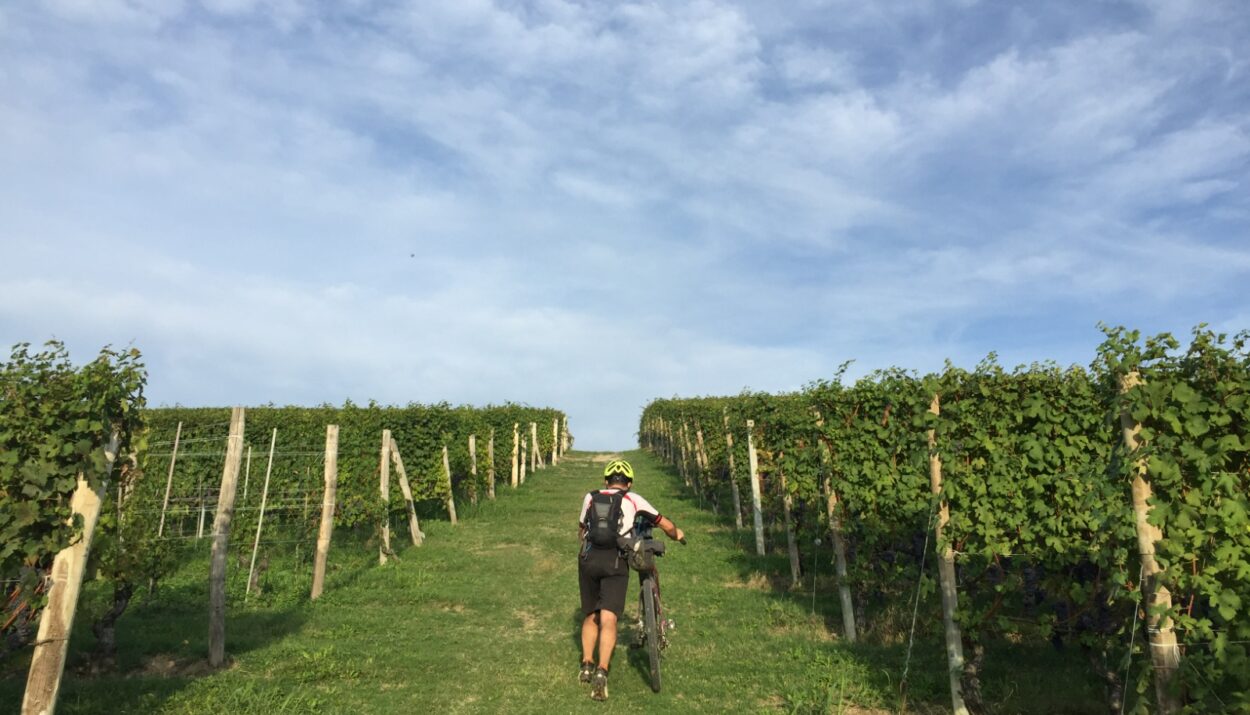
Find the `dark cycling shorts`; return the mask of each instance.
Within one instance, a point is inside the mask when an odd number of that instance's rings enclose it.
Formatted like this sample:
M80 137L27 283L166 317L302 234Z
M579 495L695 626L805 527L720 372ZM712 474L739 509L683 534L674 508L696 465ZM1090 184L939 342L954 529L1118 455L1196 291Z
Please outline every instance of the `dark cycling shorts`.
M619 617L623 613L629 581L629 568L625 558L620 555L617 549L604 549L592 548L579 555L579 582L583 615L590 615L601 609L609 610Z

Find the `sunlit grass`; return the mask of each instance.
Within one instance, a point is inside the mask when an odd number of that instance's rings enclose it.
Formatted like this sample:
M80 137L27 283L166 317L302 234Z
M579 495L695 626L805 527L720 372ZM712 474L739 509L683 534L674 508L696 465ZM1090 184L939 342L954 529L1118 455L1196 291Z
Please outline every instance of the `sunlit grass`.
M778 589L785 557L757 558L748 551L751 537L697 506L674 477L643 453L629 453L638 474L636 488L690 534L690 546L670 548L661 565L664 603L677 626L665 662L663 693L649 691L642 655L621 645L616 654L607 704L592 703L575 677L579 654L577 642L576 517L582 493L600 483L587 455L576 455L557 468L541 471L516 492L501 485L499 501L464 508L460 526L426 518L426 546L404 548L402 528L393 536L401 561L378 567L375 544L365 535L336 533L326 594L315 604L306 601L310 578L307 552L274 551L263 594L242 602L246 565L232 561L226 669L210 673L203 665L207 628L207 541L149 602L141 598L118 624L119 674L87 676L70 664L58 713L196 713L575 712L593 708L604 711L867 713L897 711L905 642L894 633L884 642L846 646L835 635L840 619L828 575L818 571L818 594L813 608L810 589ZM987 698L997 712L1103 712L1081 658L1066 656L1041 643L1000 654L992 649L984 679ZM949 704L941 642L928 634L915 645L907 701L910 712L939 712ZM0 686L0 711L19 702L23 682L19 663L9 663ZM72 645L78 663L93 640L83 617ZM83 605L85 617L101 606L99 589L92 588Z

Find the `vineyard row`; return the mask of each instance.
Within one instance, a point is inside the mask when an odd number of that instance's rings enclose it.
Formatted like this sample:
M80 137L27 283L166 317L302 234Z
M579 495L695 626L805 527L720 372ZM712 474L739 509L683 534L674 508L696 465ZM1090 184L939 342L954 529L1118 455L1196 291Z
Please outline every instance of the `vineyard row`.
M750 518L758 553L765 554L766 520L785 533L791 580L798 584L806 546L825 536L832 542L845 639L853 642L899 611L910 612L928 594L939 593L953 707L959 713L983 711L980 683L986 644L1046 640L1078 646L1106 686L1109 712L1122 712L1132 697L1136 712L1217 712L1250 710L1250 360L1245 333L1230 338L1199 327L1186 347L1167 334L1148 339L1125 329L1110 329L1089 368L1038 364L1006 370L991 356L971 371L952 367L928 376L891 368L844 385L845 364L834 380L813 382L796 393L653 400L642 413L640 444L673 464L700 498L731 512L739 529Z

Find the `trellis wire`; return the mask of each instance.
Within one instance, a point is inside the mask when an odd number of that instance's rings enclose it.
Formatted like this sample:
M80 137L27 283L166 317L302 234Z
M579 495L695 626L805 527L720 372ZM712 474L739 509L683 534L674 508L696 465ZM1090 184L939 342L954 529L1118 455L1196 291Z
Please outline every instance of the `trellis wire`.
M1141 584L1142 577L1144 574L1144 565L1139 566L1138 591L1138 595L1132 613L1132 622L1130 644L1125 660L1125 669L1123 678L1120 714L1123 715L1125 705L1127 698L1127 692L1132 658L1135 645L1135 636L1137 628L1138 612L1140 606L1142 593Z
M930 533L933 529L933 520L935 516L939 500L935 498L932 502L928 522L925 533L925 539L920 561L920 568L914 600L914 605L904 669L900 681L900 687L905 689L914 642L914 636L918 612L920 593L923 582L925 564Z

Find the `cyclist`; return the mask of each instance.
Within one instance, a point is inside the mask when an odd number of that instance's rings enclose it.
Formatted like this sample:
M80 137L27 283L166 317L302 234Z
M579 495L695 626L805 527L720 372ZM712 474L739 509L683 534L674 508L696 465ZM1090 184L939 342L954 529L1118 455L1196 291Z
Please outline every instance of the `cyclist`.
M684 539L684 532L663 516L643 496L631 492L634 471L628 461L617 459L609 462L604 469L604 489L591 491L584 497L578 522L581 545L579 556L579 582L583 617L581 636L582 654L579 681L592 684L591 698L606 701L608 672L617 636L618 619L623 613L629 581L629 567L623 549L639 529L659 528L672 540ZM598 662L594 660L596 643L598 647Z

